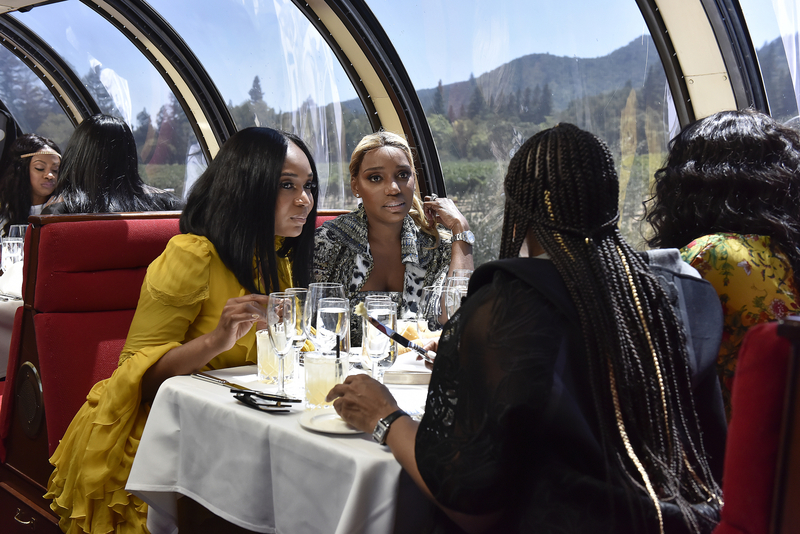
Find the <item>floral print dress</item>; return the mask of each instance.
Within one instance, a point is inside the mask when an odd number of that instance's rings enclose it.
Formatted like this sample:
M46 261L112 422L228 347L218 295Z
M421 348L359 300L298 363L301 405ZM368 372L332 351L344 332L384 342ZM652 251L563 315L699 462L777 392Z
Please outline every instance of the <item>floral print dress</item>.
M713 285L720 299L724 316L724 330L717 364L727 413L730 418L730 394L740 345L747 330L753 325L776 320L798 313L798 304L793 272L782 254L773 254L770 249L770 240L768 236L722 233L705 236L694 240L680 251L683 259L697 269L701 275Z

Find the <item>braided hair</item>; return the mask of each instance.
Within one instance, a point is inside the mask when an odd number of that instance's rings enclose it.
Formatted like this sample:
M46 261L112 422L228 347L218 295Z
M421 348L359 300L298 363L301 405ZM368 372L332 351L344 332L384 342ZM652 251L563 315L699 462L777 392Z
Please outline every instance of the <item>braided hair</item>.
M663 533L660 501L670 501L679 506L687 525L696 532L704 521L692 504L721 501L721 491L714 480L703 447L692 395L684 333L663 288L642 257L628 245L618 230L618 179L608 147L599 138L570 124L560 124L529 139L512 158L505 182L506 204L500 258L517 257L528 229L532 229L566 284L579 315L588 361L589 376L609 477L630 492L643 493L652 501Z

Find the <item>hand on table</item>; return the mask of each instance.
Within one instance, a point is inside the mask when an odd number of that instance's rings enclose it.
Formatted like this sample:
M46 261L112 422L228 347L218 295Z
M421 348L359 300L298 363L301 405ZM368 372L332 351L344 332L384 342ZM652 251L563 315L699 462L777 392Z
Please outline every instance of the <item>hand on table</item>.
M360 374L348 376L343 383L336 386L328 393L327 398L328 403L334 399L333 406L342 419L355 428L368 433L372 432L380 419L387 416L399 408L394 398L385 386L366 375Z

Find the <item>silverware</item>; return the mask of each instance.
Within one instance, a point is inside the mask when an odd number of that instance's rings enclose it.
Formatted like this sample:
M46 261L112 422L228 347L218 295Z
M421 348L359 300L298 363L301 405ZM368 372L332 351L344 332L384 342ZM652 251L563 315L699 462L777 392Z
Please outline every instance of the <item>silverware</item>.
M254 396L267 401L275 402L275 407L280 407L284 403L296 403L301 402L301 400L254 390L228 381L220 378L215 377L203 372L191 373L191 377L201 380L230 388L231 393L241 400L241 396Z

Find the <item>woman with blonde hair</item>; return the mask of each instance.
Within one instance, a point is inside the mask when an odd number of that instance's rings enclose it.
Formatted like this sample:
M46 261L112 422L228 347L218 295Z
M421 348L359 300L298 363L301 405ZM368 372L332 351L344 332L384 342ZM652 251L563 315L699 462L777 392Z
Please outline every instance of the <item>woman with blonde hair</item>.
M324 224L316 231L313 279L318 282L335 282L343 284L352 309L370 294L389 294L399 305L398 318L416 316L418 301L425 286L440 284L453 269L472 269L472 245L474 237L465 218L458 210L452 200L431 195L423 203L416 190L416 176L412 151L405 138L390 132L380 131L364 137L355 148L349 166L352 192L361 202L357 209ZM351 313L351 340L354 345L361 344L361 318Z

